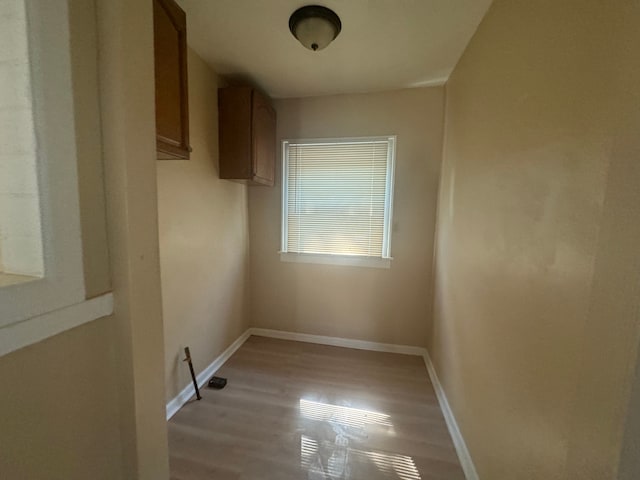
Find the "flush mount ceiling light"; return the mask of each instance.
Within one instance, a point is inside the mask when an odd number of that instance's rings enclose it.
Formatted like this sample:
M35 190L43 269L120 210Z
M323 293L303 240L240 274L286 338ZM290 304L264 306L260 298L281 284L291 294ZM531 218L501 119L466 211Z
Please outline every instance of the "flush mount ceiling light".
M341 23L340 19L336 13L326 7L315 5L309 5L297 9L291 16L289 20L289 27L291 32L300 43L307 48L314 51L321 50L328 46L337 36L341 30Z

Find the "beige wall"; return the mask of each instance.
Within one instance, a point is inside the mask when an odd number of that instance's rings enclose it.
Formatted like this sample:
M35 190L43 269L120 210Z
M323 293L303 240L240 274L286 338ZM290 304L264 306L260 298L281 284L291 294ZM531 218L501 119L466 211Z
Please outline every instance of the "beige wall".
M616 2L612 5L594 1L587 3L591 17L597 19L597 28L592 32L598 69L594 82L600 82L602 95L601 108L593 117L604 130L605 154L610 160L588 312L581 341L581 361L575 400L571 407L571 418L567 467L568 479L596 479L613 478L618 467L617 478L626 480L640 477L638 450L640 443L640 390L638 349L640 334L640 194L640 61L637 48L640 43L640 4L636 2Z
M98 25L100 97L110 264L114 291L114 321L117 333L116 352L119 386L120 423L125 478L140 480L164 479L169 477L167 431L164 396L164 337L158 233L158 209L157 198L153 34L152 2L131 2L127 0L96 0Z
M249 188L251 283L251 326L398 344L424 345L429 324L431 267L438 179L441 157L444 88L437 87L380 93L282 100L275 102L278 118L277 139L397 135L395 198L393 217L392 252L393 260L390 269L294 263L284 263L279 260L281 208L280 182L281 158L277 160L276 187L253 187Z
M638 228L621 228L638 214L638 67L636 48L640 27L637 4L591 0L579 3L548 0L535 2L496 0L457 66L447 86L446 131L438 219L434 324L429 346L438 373L482 479L611 479L614 474L637 343L637 289Z
M217 98L218 78L193 50L189 50L188 64L189 74L190 139L193 150L189 161L158 161L158 195L163 301L165 325L165 347L166 401L170 400L191 382L187 366L182 360L184 356L183 348L189 345L197 373L205 368L248 327L248 232L247 187L239 183L218 179L218 147Z
M118 421L118 393L115 363L113 317L107 317L87 324L0 358L0 377L4 386L0 401L0 453L0 471L5 479L53 480L78 480L95 479L112 480L125 478L122 472L122 446Z

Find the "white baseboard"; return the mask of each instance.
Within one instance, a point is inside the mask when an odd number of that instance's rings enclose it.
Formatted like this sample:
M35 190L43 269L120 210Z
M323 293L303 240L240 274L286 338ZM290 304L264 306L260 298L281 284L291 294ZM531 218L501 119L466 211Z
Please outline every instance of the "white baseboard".
M250 330L252 335L289 340L311 343L349 348L374 351L404 354L422 356L424 353L424 347L380 343L361 340L308 334L259 328L251 328Z
M396 353L420 356L424 361L456 450L459 459L467 480L479 480L474 464L438 377L427 350L423 347L389 344L344 338L307 334L260 328L249 328L243 334L196 377L199 387L203 386L208 380L240 347L251 335L288 340L357 349L383 352ZM166 405L167 421L194 395L193 387L190 383L172 400Z
M215 373L240 347L249 338L252 329L248 329L237 339L209 365L201 372L195 378L200 389ZM195 393L194 388L191 382L175 397L166 405L166 419L169 420Z
M445 393L440 382L430 357L428 351L424 348L423 358L430 378L435 391L449 431L451 436L460 462L467 480L480 480L470 454L452 411Z

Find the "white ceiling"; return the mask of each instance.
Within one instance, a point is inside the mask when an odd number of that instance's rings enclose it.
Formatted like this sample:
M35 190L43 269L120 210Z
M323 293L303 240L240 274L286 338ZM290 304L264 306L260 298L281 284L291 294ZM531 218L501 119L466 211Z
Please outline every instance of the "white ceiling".
M445 82L489 7L491 0L318 0L178 0L187 14L189 44L218 73L254 82L274 98L295 97L388 90L441 84ZM288 27L289 17L294 10L306 4L321 4L334 10L342 20L342 33L324 50L316 52L305 49L291 34Z

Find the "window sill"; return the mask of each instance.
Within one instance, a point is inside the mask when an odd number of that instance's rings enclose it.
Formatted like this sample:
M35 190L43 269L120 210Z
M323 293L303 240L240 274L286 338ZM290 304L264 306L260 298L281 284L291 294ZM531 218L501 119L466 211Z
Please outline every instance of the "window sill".
M4 273L0 272L0 288L32 281L40 279L41 277L30 276L13 274Z
M342 255L312 254L304 254L280 252L280 261L290 263L305 263L350 266L390 269L392 258L369 257Z
M113 296L111 292L107 294L53 311L24 321L8 325L0 328L0 357L17 350L91 321L111 315L113 311Z

